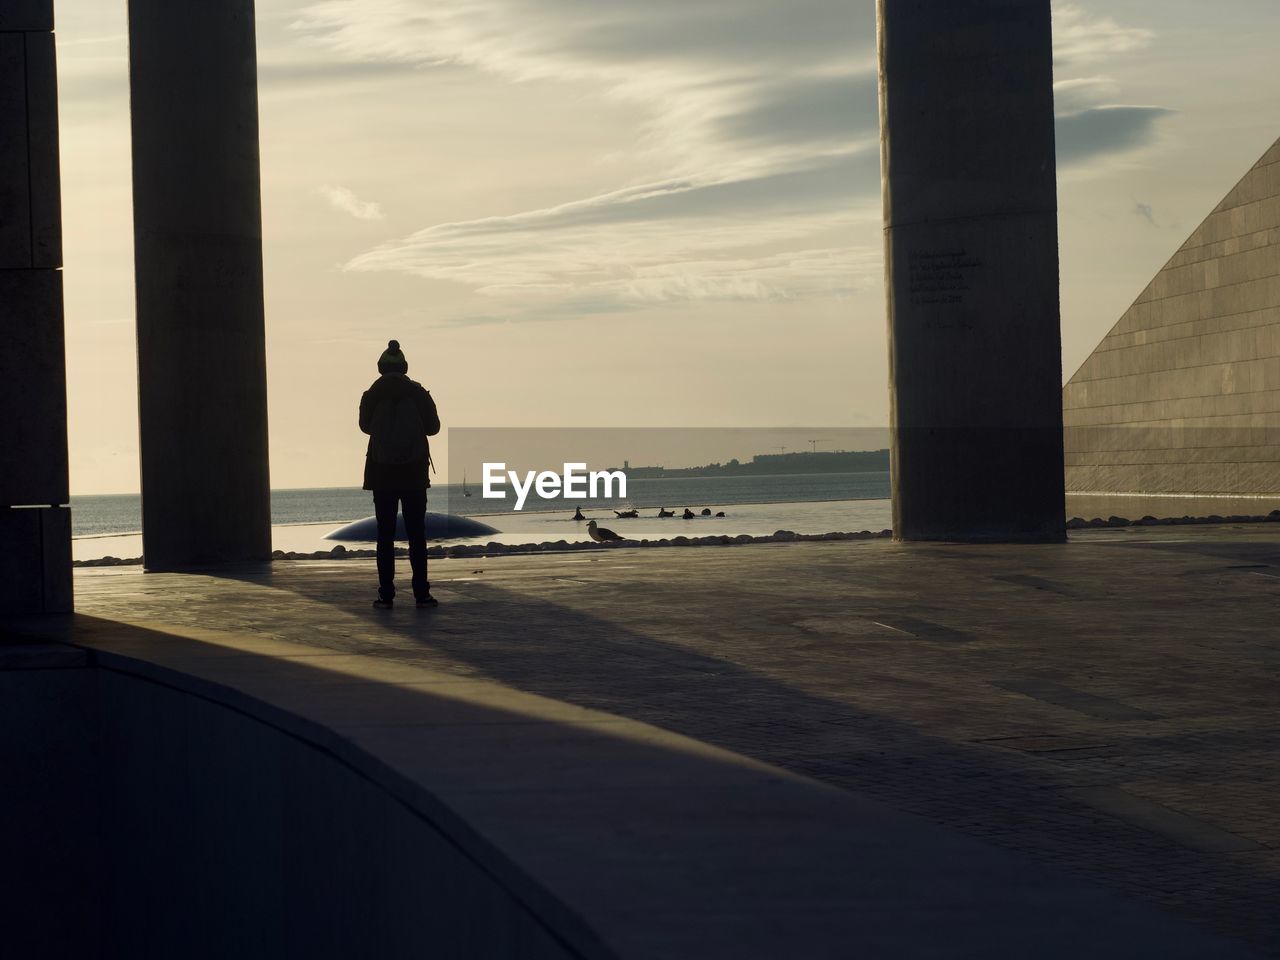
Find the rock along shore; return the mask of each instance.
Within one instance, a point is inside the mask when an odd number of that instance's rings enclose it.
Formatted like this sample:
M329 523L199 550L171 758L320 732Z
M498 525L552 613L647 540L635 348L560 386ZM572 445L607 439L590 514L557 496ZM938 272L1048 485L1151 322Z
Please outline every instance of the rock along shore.
M615 541L610 543L557 541L514 545L496 543L428 547L428 559L463 558L635 548L725 546L748 544L886 539L892 536L891 530L802 534L780 529L771 535L707 536ZM1085 519L1073 518L1066 523L1066 530L1154 526L1271 523L1280 522L1280 509L1266 515L1159 518L1147 516L1135 520L1119 517ZM350 549L338 544L331 549L311 552L273 551L272 560L315 560L368 559L376 557L375 549ZM118 558L109 556L98 559L73 561L73 567L91 567L141 565L143 558ZM408 557L407 547L396 549L396 557Z
M767 536L729 535L694 537L681 536L654 540L624 540L605 543L590 541L573 542L562 540L551 542L517 544L487 543L428 547L428 559L457 557L465 558L628 548L717 546L762 543L813 541L864 540L892 537L892 531L835 532L820 534L798 534L791 531L781 530ZM376 549L350 549L338 544L331 549L311 552L273 551L272 560L310 560L367 559L376 557ZM106 557L99 559L74 561L72 566L83 567L137 565L142 563L142 558L127 558ZM396 557L408 557L408 548L397 547Z

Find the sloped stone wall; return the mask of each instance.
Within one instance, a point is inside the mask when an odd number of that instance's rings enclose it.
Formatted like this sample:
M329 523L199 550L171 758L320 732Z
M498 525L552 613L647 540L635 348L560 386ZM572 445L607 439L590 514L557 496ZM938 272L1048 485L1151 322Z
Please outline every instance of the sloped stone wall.
M1065 460L1068 492L1099 494L1129 493L1222 496L1280 496L1280 145L1278 141L1211 213L1147 287L1064 388Z

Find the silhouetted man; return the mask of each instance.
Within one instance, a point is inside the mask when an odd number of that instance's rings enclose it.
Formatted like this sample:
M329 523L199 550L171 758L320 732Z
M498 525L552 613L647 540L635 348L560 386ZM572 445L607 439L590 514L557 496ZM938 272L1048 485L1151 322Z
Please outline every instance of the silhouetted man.
M396 525L397 514L402 508L412 574L412 588L418 608L437 605L429 590L425 535L425 518L430 458L428 436L434 436L441 430L437 409L428 391L407 376L408 365L398 342L392 339L378 360L379 379L362 395L359 413L359 428L370 437L366 458L363 488L373 493L377 525L377 564L380 594L373 606L384 609L392 608L396 591L394 583Z

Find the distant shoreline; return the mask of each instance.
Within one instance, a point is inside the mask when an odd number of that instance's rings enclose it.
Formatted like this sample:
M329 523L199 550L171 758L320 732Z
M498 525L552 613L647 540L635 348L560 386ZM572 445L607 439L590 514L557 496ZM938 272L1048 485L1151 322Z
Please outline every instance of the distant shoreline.
M814 452L804 451L776 454L757 454L749 461L743 462L733 459L725 463L716 463L690 467L633 466L626 462L622 467L607 468L625 472L629 480L677 479L747 477L752 478L880 473L890 471L890 450L882 449L874 451L832 451Z
M888 497L843 497L799 501L785 500L734 501L716 504L727 511L736 506L758 506L799 503L807 504L873 502L890 500ZM574 504L567 504L549 509L528 509L518 512L522 514L544 514L568 511ZM508 516L517 513L512 510L487 513L469 513L465 516L474 517ZM586 509L599 510L609 510L613 508L592 506ZM651 509L656 511L657 507L639 507L638 510ZM680 520L679 515L664 519ZM618 506L626 506L625 502L619 501Z

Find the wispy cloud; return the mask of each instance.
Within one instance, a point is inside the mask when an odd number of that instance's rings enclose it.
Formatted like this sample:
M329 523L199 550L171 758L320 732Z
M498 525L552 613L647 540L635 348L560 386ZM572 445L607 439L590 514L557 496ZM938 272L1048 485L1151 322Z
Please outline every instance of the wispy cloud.
M877 112L873 78L874 18L872 6L851 10L846 0L795 0L783 6L771 0L723 0L584 3L579 0L329 0L309 6L296 25L306 38L346 58L414 64L461 64L517 82L542 81L587 83L607 97L641 105L649 118L630 151L651 158L672 175L753 172L806 155L816 139L832 149L848 148L856 138L855 113L872 120ZM784 87L808 81L846 91L849 107L818 118L818 125L808 130L778 129L770 136L756 137L749 151L724 134L726 126L777 99Z
M1069 115L1107 103L1114 103L1119 94L1119 87L1112 78L1103 76L1089 76L1055 81L1054 88L1055 111L1058 116Z
M1142 202L1135 202L1132 213L1144 220L1149 224L1153 226L1157 226L1152 205Z
M597 312L610 299L623 306L702 300L782 300L846 295L863 285L856 264L874 263L871 274L878 274L879 249L811 248L805 242L820 232L846 233L857 220L870 223L878 217L878 152L864 151L825 160L809 167L733 180L671 180L634 187L563 205L502 217L437 225L353 259L347 269L362 271L392 270L462 283L487 296L519 300L526 309L528 299L564 299L566 314L587 308Z
M1175 112L1165 106L1124 104L1120 87L1111 77L1092 73L1072 77L1072 71L1135 53L1152 43L1155 35L1150 29L1119 24L1112 18L1091 13L1074 0L1054 0L1055 71L1059 78L1054 87L1057 118L1058 163L1069 176L1096 175L1106 171L1111 163L1157 142L1159 120Z
M793 250L773 255L730 257L686 258L676 262L658 262L648 265L631 262L619 265L602 279L575 278L572 283L522 284L519 297L496 299L492 310L445 317L441 321L450 326L556 321L569 317L610 315L643 308L691 302L784 302L826 298L846 298L878 287L882 282L882 253L878 247L836 247Z
M360 200L352 190L340 186L324 185L319 188L320 192L334 209L360 220L369 221L375 221L384 219L384 215L379 203Z
M505 301L558 303L569 313L675 301L843 296L861 285L854 277L869 252L851 239L878 219L879 168L874 3L842 0L724 0L585 3L580 0L326 0L308 6L294 26L307 40L351 61L413 66L446 64L479 70L515 82L584 83L603 96L641 106L648 118L628 148L633 159L650 163L654 177L575 202L473 221L435 225L352 259L348 270L393 270L456 283ZM1147 142L1164 108L1124 106L1107 77L1070 77L1074 69L1135 51L1151 41L1151 32L1090 13L1078 2L1055 3L1056 59L1067 75L1058 88L1060 160L1080 167ZM830 245L841 229L851 240L844 248Z
M1090 107L1057 119L1059 163L1068 166L1077 165L1101 156L1121 153L1151 144L1155 139L1157 121L1176 112L1167 108L1152 106L1120 106Z
M127 46L127 35L123 33L84 37L69 40L62 38L58 38L58 48L63 49L101 45L118 46Z
M628 150L658 174L651 180L558 206L475 221L435 225L353 259L349 270L392 270L461 283L526 315L598 313L635 306L698 300L785 299L846 295L858 285L856 265L866 258L852 247L832 248L832 232L875 217L879 184L873 7L851 11L845 0L798 0L784 8L771 0L584 4L573 0L330 0L310 6L297 25L308 38L348 58L414 64L461 64L517 82L585 82L609 98L642 106L648 119Z
M1090 13L1083 5L1072 0L1055 0L1053 7L1055 60L1059 65L1068 66L1092 63L1143 48L1152 42L1155 33L1149 29L1118 24L1113 18Z

